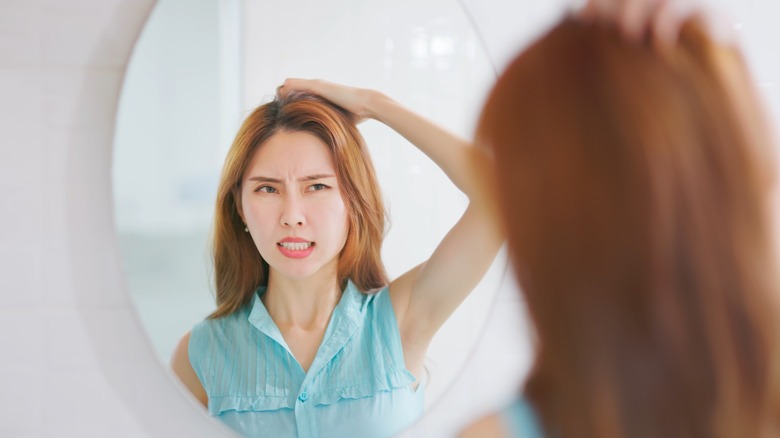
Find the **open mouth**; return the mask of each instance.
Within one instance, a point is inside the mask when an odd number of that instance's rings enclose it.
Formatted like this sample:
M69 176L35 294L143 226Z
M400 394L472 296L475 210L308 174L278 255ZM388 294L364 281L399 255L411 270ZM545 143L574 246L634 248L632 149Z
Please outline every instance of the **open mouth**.
M291 251L303 251L308 249L313 246L314 246L314 242L278 242L277 245Z

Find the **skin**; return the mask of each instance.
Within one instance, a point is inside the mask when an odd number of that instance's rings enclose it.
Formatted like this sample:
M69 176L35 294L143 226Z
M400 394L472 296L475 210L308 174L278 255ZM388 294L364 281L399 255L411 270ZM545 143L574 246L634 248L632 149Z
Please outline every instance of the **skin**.
M663 50L676 44L681 29L684 23L691 19L697 19L714 39L724 45L731 45L736 43L736 35L730 22L727 17L720 15L711 10L702 9L702 0L588 0L583 8L576 15L583 20L601 20L614 23L618 28L625 39L635 43L641 43L647 35L651 35L651 44L657 50Z
M511 437L511 431L507 430L501 417L497 415L490 415L473 423L461 433L460 438L484 438L488 437L492 438L505 437Z

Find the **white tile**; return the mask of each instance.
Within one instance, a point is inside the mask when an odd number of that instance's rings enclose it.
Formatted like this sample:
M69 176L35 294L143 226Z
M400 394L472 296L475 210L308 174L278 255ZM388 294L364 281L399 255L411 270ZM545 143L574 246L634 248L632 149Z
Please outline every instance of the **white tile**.
M151 341L135 309L129 306L123 309L99 309L84 311L82 316L85 324L90 331L93 343L98 348L101 361L105 364L119 365L113 370L120 373L129 372L147 373L151 381L162 376L169 381L171 377L168 365L168 358L162 358L157 356Z
M92 192L102 198L106 197L110 200L111 192L111 160L113 144L113 125L107 121L107 125L103 127L97 127L89 129L72 129L65 133L65 137L59 140L64 142L67 151L64 162L58 163L65 168L54 170L58 173L63 171L66 182L86 184L94 188ZM52 137L52 143L58 139Z
M40 65L42 50L40 27L42 12L42 6L40 0L5 0L0 3L0 68L11 67L17 68L24 67L32 67Z
M70 268L70 278L76 301L89 305L112 306L128 306L129 300L124 290L124 283L120 265L115 232L111 214L110 189L109 184L83 183L70 183L66 199L67 205L66 209L68 261Z
M1 307L0 312L0 352L2 352L2 360L0 364L0 371L6 370L6 375L9 368L14 368L34 367L40 364L44 346L44 329L39 311L16 307Z
M45 436L99 437L120 436L143 436L140 426L127 409L100 372L67 372L56 370L44 372L43 379L46 395L41 421Z
M27 426L21 430L5 430L0 426L0 436L11 438L41 438L45 436L43 431L39 424L32 424Z
M70 129L66 128L47 127L41 134L41 141L45 146L45 153L41 165L43 174L46 175L47 179L57 183L65 182L67 173L69 149L69 140L72 134Z
M42 256L42 263L45 268L45 274L41 284L41 300L46 306L57 307L61 308L67 306L71 306L79 302L72 279L70 253L67 247L58 246L55 241L53 246L45 251ZM66 236L58 236L61 239Z
M59 430L62 436L115 436L117 430L133 434L124 436L141 436L141 429L125 406L105 374L106 370L117 362L123 362L142 373L143 367L136 365L139 359L133 346L143 342L142 337L133 331L126 311L72 309L44 310L40 312L43 320L42 325L46 334L41 360L44 369L42 379L47 394L42 416L42 425L47 434ZM98 420L95 416L96 410L101 413Z
M101 68L125 66L131 54L133 44L145 21L149 10L153 2L149 0L131 2L118 0L97 2L89 0L71 1L64 3L54 0L49 0L45 2L44 14L41 18L42 27L41 38L42 56L47 65L59 67L88 67Z
M50 251L44 256L48 273L44 292L47 302L58 304L86 303L108 305L123 305L128 301L123 292L113 223L110 178L111 126L91 127L78 127L94 123L81 116L72 116L74 121L60 122L65 125L72 124L77 127L54 127L48 130L45 141L50 150L44 163L44 169L58 185L60 192L47 206L50 210L46 227L49 237ZM107 122L113 116L103 116L103 124ZM62 96L63 102L67 101L68 96ZM100 105L92 106L94 112ZM66 117L64 108L59 110Z
M89 374L100 373L98 357L95 353L95 347L91 340L91 336L84 324L81 311L73 307L66 307L59 309L41 310L42 325L46 336L43 342L44 346L41 358L48 372L75 373L85 373Z
M0 241L5 245L9 245L13 248L20 246L26 246L31 247L37 245L41 246L45 241L42 236L46 231L48 209L46 200L62 192L57 185L42 184L37 173L23 178L14 185L9 185L5 183L0 184L0 192L4 194L0 201Z
M0 122L0 131L3 135L0 139L0 175L0 185L8 187L29 187L33 185L44 185L44 174L43 170L45 159L45 148L42 143L42 132L38 124L29 122L25 123L12 124L8 122Z
M146 434L143 430L136 427L129 428L124 425L118 425L111 423L112 419L101 419L93 419L91 423L81 424L74 424L70 426L59 426L48 428L44 428L42 433L44 438L61 438L65 437L74 438L103 438L107 437L118 438L142 438L153 437L154 435Z
M43 107L42 102L43 84L44 76L39 69L0 68L0 93L3 97L0 101L0 126L4 135L8 129L20 124L25 124L25 128L29 128L31 123L39 122Z
M126 64L130 52L124 46L128 38L126 26L116 26L115 17L112 11L98 7L87 13L81 11L53 10L47 9L42 18L41 47L43 60L48 65L59 67L120 67Z
M40 365L32 366L8 366L4 363L0 368L0 385L3 389L3 396L0 400L0 436L7 437L41 437L43 432L41 423L45 396L43 391L42 372Z
M41 115L44 127L61 127L78 130L83 129L92 129L105 130L113 125L123 71L122 68L82 70L74 69L48 69L44 75L43 82L43 101L44 109Z
M41 292L42 268L41 264L42 250L38 244L22 244L0 240L0 308L27 306L35 306L41 304ZM2 236L3 240L10 230L4 230Z

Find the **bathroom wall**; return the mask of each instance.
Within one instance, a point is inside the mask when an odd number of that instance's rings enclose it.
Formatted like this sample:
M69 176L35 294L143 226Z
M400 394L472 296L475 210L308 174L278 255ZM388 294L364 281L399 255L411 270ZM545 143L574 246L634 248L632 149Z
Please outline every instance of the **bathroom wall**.
M158 363L125 290L112 211L110 176L115 115L124 72L134 41L153 5L153 0L3 0L0 4L0 389L0 437L219 436L227 432L202 414ZM525 323L515 290L507 285L501 290L482 339L456 385L408 436L451 437L458 428L511 398L530 359L526 348L511 349L506 345L525 345ZM517 44L525 44L555 12L556 6L545 1L465 0L497 66L504 66ZM734 25L745 42L761 91L772 108L778 109L780 76L776 45L780 35L773 21L780 15L780 8L774 0L724 1L717 2L733 10Z

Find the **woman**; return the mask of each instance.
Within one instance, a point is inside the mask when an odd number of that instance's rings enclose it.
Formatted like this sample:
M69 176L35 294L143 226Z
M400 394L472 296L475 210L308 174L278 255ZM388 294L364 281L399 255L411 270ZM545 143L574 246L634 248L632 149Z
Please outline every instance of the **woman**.
M355 437L394 435L422 415L422 389L419 384L425 353L434 334L479 281L493 259L502 240L480 183L474 179L474 156L481 157L469 143L442 130L376 91L351 88L322 81L287 79L275 100L258 108L244 121L228 154L219 186L213 245L218 309L183 338L172 358L172 367L191 392L216 416L241 433L249 436ZM380 259L385 213L370 157L354 122L371 117L393 128L430 157L470 199L464 214L426 261L389 283Z
M611 25L566 18L512 62L490 94L478 127L477 142L490 148L495 155L498 194L512 258L537 335L536 358L521 398L506 410L472 426L463 436L586 437L767 437L780 435L780 338L777 290L770 224L770 190L776 179L769 128L738 51L718 44L694 21L686 24L677 42L652 51L652 36L640 36L635 44L618 37Z

